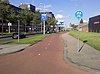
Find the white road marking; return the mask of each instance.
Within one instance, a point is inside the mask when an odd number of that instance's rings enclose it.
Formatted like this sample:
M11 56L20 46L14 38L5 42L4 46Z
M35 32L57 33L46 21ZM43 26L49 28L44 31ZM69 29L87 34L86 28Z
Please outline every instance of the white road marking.
M40 56L42 54L37 54Z

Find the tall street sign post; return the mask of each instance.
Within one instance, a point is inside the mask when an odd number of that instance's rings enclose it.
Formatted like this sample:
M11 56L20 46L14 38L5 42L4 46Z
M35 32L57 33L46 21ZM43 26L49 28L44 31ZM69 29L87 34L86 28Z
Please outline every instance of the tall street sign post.
M41 14L41 19L43 22L43 34L45 34L45 21L48 19L47 14Z
M77 11L75 14L75 16L78 20L78 33L77 46L77 51L79 51L80 47L80 33L79 29L80 25L80 20L83 16L83 12L81 11Z

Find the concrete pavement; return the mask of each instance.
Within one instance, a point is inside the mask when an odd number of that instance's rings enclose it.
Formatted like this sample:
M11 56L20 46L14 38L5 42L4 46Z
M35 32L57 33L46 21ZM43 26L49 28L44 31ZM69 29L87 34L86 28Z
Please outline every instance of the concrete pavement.
M2 55L14 53L24 50L26 48L32 44L3 44L5 45L0 45L0 55Z
M65 47L64 48L64 58L66 61L66 62L70 61L69 62L75 66L76 66L82 69L90 71L92 74L100 74L100 51L98 51L90 46L86 44L84 46L82 50L80 51L82 52L78 52L77 47L77 39L74 38L67 33L63 34L62 36L64 43ZM82 46L83 42L80 41L80 46Z

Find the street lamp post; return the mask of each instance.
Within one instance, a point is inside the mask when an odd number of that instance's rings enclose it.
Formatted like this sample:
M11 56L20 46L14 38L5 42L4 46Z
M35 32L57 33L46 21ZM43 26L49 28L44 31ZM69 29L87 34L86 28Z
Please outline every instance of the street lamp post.
M10 26L12 26L12 23L9 22L8 24L9 28L9 34L10 32Z

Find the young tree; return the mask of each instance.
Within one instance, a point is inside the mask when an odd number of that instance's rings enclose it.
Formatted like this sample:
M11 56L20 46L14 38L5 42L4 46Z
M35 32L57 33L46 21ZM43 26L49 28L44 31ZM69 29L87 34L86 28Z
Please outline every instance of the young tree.
M33 23L36 24L36 25L41 23L41 13L38 11L36 11L33 18Z
M10 8L9 11L10 11L8 17L7 16L7 21L13 23L16 21L17 21L16 13L14 9Z
M36 26L36 32L37 30L37 29L40 25L42 21L41 20L41 14L39 10L37 11L36 11L33 17L32 23ZM41 27L41 29L42 29L42 28Z
M80 23L83 23L83 19L82 20L81 18Z
M47 25L51 26L52 28L50 29L54 31L56 23L57 23L57 19L56 21L55 17L49 17L47 21Z
M26 9L25 10L21 10L18 15L18 16L21 18L19 19L23 21L21 22L25 27L25 33L26 31L26 27L28 23L30 23L33 19L33 15L34 13Z
M0 0L0 3L5 3L9 4L9 0Z
M78 25L72 24L70 24L74 31L75 29L76 31L76 29Z
M51 26L51 25L54 26L56 25L57 21L55 18L50 18L47 20L47 24Z
M2 22L2 36L3 34L3 23L7 21L7 17L10 11L9 10L9 3L6 1L4 1L0 0L0 19Z

